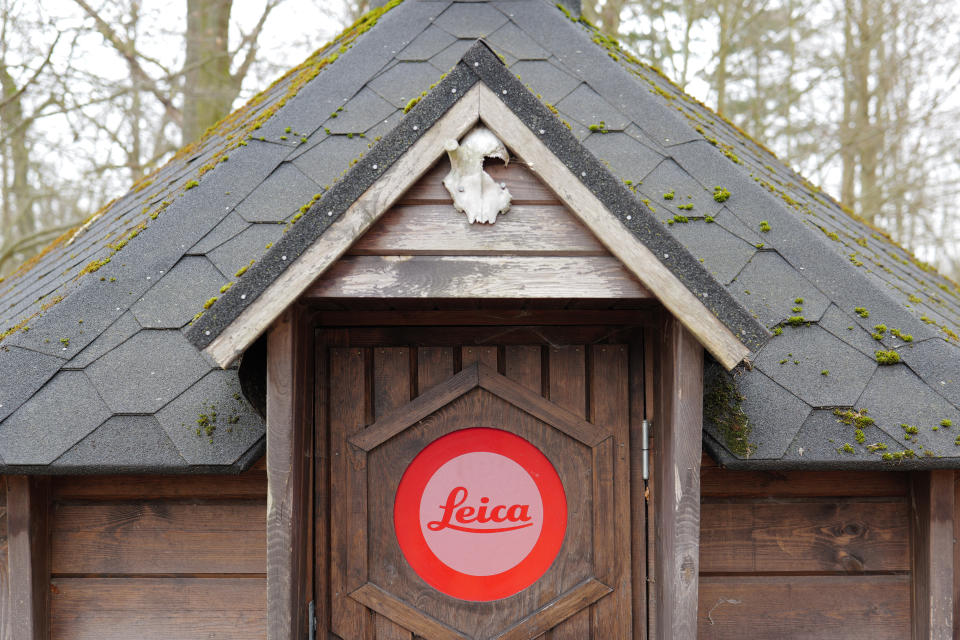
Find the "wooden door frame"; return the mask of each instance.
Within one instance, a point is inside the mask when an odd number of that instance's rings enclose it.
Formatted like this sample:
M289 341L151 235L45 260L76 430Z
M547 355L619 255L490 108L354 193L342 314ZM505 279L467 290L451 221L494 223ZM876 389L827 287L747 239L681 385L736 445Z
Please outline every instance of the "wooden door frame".
M313 333L317 326L344 324L390 325L495 324L548 324L625 323L644 325L648 348L653 347L652 386L655 391L654 454L660 469L669 470L652 483L655 531L653 554L646 578L652 577L648 611L650 638L675 638L695 634L697 609L699 525L699 478L701 447L703 349L683 326L663 310L605 310L456 312L313 312L298 306L288 311L271 329L268 339L268 400L267 465L269 500L267 529L268 549L268 638L290 640L306 637L313 568L310 558L313 536L324 536L323 531L312 531L312 507L317 501L324 502L326 496L312 495L314 395L303 390L314 390ZM647 637L638 628L634 637Z

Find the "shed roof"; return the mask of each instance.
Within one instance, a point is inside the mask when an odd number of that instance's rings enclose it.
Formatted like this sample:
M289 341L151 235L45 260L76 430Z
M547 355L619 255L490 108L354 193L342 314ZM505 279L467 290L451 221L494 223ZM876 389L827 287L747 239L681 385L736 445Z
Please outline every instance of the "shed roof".
M960 353L955 332L960 326L960 293L957 286L851 215L756 143L591 27L542 0L483 2L407 0L372 13L179 154L173 160L1 284L0 326L9 329L0 345L0 471L238 471L263 452L263 423L240 393L236 368L222 370L195 345L216 334L245 292L255 292L281 271L281 247L321 233L327 224L315 204L318 193L325 211L362 183L354 161L362 155L390 157L404 118L426 117L439 93L404 113L482 37L531 94L552 107L580 144L554 147L564 162L584 148L630 189L631 207L647 205L665 242L682 244L694 257L687 274L703 266L716 282L697 278L691 287L723 287L732 305L717 315L748 330L753 362L728 374L712 364L707 375L705 445L720 461L734 467L951 467L960 465L955 431L960 428ZM880 365L877 350L896 352L899 363ZM767 341L751 324L751 316L776 335ZM724 187L731 196L714 198L714 187ZM197 313L207 310L192 330L186 329Z

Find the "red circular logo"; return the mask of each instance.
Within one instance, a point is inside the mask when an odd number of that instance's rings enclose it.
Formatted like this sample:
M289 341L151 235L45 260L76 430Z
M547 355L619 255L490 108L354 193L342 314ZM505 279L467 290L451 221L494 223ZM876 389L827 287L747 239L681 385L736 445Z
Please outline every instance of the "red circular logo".
M543 453L526 440L503 430L488 428L468 428L440 437L422 450L408 466L399 484L394 507L394 524L399 546L415 573L434 588L459 600L488 601L506 598L530 586L547 571L561 548L567 523L567 508L564 490L557 472Z

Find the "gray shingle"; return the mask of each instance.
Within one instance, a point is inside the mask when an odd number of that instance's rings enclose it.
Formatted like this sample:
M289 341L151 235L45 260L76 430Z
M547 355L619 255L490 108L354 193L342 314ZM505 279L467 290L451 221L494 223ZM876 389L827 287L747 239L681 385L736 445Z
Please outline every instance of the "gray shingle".
M759 371L754 371L737 379L738 390L745 397L740 405L753 423L763 425L776 423L777 429L757 429L749 440L757 448L751 456L757 458L777 458L782 457L811 410L809 405Z
M430 26L420 34L396 56L399 61L426 61L453 43L457 39L438 27Z
M671 233L698 259L702 258L704 266L722 284L729 284L748 262L757 250L753 247L714 223L708 223L698 219L691 219L689 223L678 223L669 227Z
M167 435L161 428L155 417L139 415L118 415L110 418L56 460L55 464L65 470L76 472L108 472L117 471L130 472L175 469L185 465L185 461L178 453Z
M235 370L211 372L159 412L157 416L163 428L187 462L194 465L231 465L264 435L264 423L243 397Z
M284 220L294 213L303 205L309 202L315 193L319 190L319 186L290 163L283 163L236 207L235 211L248 222L276 222Z
M872 358L876 350L881 346L871 335L857 324L852 316L843 312L836 305L832 304L819 321L819 325L840 339Z
M899 352L903 361L929 385L954 404L960 405L960 347L949 343L939 338L934 338L900 348Z
M4 382L0 387L0 420L4 419L16 410L59 370L63 362L60 358L31 351L13 346L0 347L0 377Z
M602 126L611 131L622 131L630 122L628 118L618 111L608 102L587 85L582 84L564 98L556 105L558 109L572 117L578 122L588 128L592 125Z
M731 292L746 308L755 313L764 325L772 327L792 317L802 316L808 321L817 321L823 314L830 303L829 299L821 293L775 252L761 251L756 254L729 287ZM800 312L792 311L798 304L801 308ZM802 304L794 302L799 298L803 298Z
M236 272L241 268L249 265L250 261L257 259L266 252L266 246L278 240L283 234L283 226L276 224L259 223L251 225L237 236L223 244L207 255L213 263L227 279L232 280L236 278Z
M546 59L550 57L550 53L538 44L524 32L512 23L508 22L485 39L495 52L510 54L520 60L527 60Z
M832 410L814 410L802 426L796 438L786 452L784 459L799 464L817 462L824 466L831 465L851 465L861 461L874 466L881 464L881 455L885 452L899 452L905 448L899 442L875 426L867 426L864 430L864 443L856 443L855 427L839 422ZM870 451L866 447L880 443L888 448L879 448L875 451ZM842 449L848 444L854 449L852 453Z
M435 67L425 62L401 62L371 80L369 86L378 94L397 108L404 108L411 100L420 96L421 92L425 91L433 84L438 81L440 75Z
M439 70L446 73L455 66L472 45L475 41L468 39L455 40L451 45L450 45L430 58L429 63Z
M93 341L66 364L63 368L71 368L82 369L132 336L142 328L131 313L127 312L122 315Z
M435 24L458 38L476 39L488 36L507 22L507 17L490 5L485 3L454 3L435 20Z
M219 294L219 289L227 281L207 258L199 256L186 256L157 282L131 309L139 324L145 328L179 328L187 324L197 312L197 301L206 300Z
M231 212L198 242L189 249L188 254L198 254L202 255L208 253L221 244L234 237L249 225L238 215L234 212Z
M585 147L602 162L609 163L609 167L613 173L623 180L631 180L635 183L639 182L642 178L662 161L662 156L623 133L617 132L613 132L605 134L599 133L591 134L584 142Z
M35 395L4 422L0 432L0 456L8 465L38 465L49 464L110 416L110 411L82 372L60 372Z
M659 219L666 219L678 214L688 217L716 216L722 205L714 200L713 192L703 187L686 172L670 159L666 159L644 177L641 190L649 196L657 209ZM681 210L677 207L693 205L693 209ZM673 199L666 199L663 195L673 193Z
M579 79L560 69L550 61L534 60L521 60L510 67L511 72L518 76L521 82L535 94L539 95L544 102L555 105L571 92L581 83Z
M368 139L356 137L350 138L341 135L328 137L313 148L294 160L294 164L309 177L324 188L328 188L348 170L351 160L358 157L367 151Z
M853 405L864 389L877 367L875 361L849 346L818 326L786 327L781 336L775 337L762 348L754 361L755 366L809 404L816 407Z
M84 370L111 410L118 413L150 413L158 410L198 380L209 370L209 366L196 349L176 330L143 330L90 365Z
M857 400L856 407L866 409L876 421L877 426L894 438L904 446L917 450L921 447L932 450L939 455L956 456L958 447L953 443L960 430L960 411L935 392L903 364L879 367L861 397ZM901 424L918 427L919 434L908 441L905 437L906 433ZM949 419L953 426L949 428L940 428L940 421Z
M365 132L393 113L397 108L386 101L369 88L364 88L344 105L341 111L334 111L329 114L329 118L324 122L324 127L334 134L357 134Z

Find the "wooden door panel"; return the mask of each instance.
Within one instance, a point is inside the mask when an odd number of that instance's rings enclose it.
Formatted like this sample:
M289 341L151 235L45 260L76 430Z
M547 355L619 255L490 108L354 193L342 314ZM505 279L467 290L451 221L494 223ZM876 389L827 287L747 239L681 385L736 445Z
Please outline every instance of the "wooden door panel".
M638 357L630 358L631 350L642 350L642 340L613 344L473 344L468 329L456 327L418 332L419 336L437 338L412 342L408 331L375 330L382 345L369 347L369 330L361 333L362 348L350 345L349 332L337 332L337 347L318 340L318 358L325 362L328 415L317 423L329 440L329 510L318 514L328 532L330 560L326 588L317 588L318 594L328 593L329 630L343 640L414 640L418 638L492 638L569 640L593 637L614 640L645 637L644 630L634 628L633 602L644 604L644 595L634 598L631 567L631 547L644 549L644 530L631 530L630 477L630 439L631 416L630 388L644 389ZM450 432L480 423L504 425L545 452L560 476L568 496L568 526L558 559L534 585L511 597L486 603L458 601L427 586L406 563L392 530L392 500L405 467L427 443ZM348 439L383 417L401 411L407 403L475 363L497 370L517 387L590 423L611 436L590 448L481 386L463 395L388 439L389 449L376 445L365 454ZM565 328L563 337L576 336L576 329ZM580 336L601 334L594 326Z

